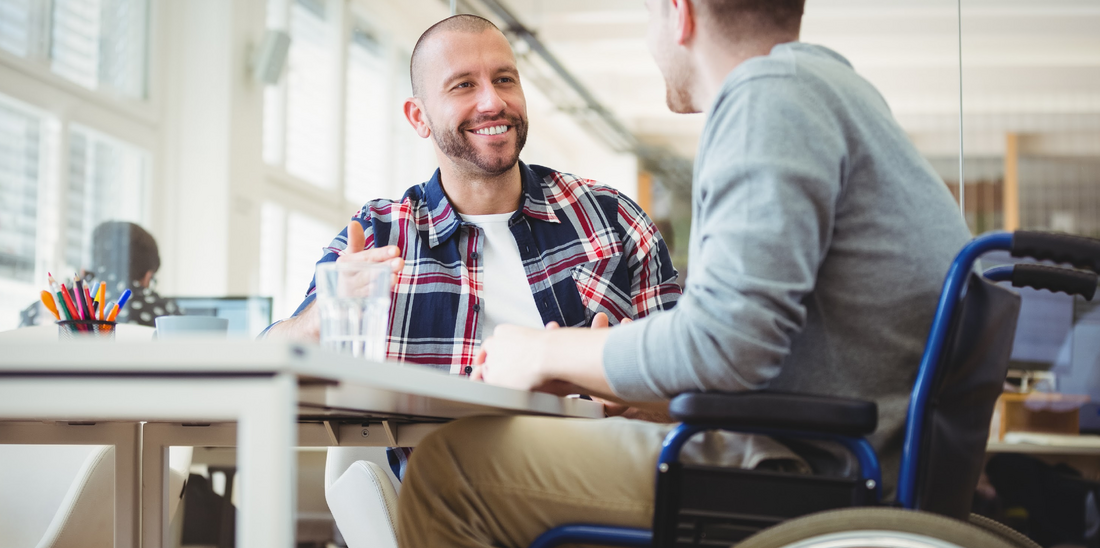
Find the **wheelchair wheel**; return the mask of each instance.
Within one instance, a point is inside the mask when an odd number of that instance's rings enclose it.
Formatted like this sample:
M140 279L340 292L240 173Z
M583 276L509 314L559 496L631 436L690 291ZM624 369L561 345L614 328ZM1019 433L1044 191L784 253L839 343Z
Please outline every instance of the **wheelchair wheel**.
M1040 545L1021 533L1001 523L981 515L975 514L969 515L969 523L992 533L1015 546L1019 548L1042 548Z
M1022 548L1018 545L997 534L965 522L930 513L889 508L852 508L816 513L785 522L760 532L736 545L736 548Z

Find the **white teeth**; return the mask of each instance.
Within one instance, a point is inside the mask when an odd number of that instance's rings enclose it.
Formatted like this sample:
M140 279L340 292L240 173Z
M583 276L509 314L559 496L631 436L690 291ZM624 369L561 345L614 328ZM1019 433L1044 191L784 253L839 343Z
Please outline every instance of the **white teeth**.
M509 126L503 125L493 126L487 128L483 128L475 131L475 133L483 135L497 135L506 132Z

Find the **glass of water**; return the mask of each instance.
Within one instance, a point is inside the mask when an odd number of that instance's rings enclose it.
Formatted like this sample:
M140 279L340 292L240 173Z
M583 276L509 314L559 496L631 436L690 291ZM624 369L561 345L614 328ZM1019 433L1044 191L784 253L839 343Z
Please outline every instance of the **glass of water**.
M374 361L385 360L391 292L392 269L387 263L345 262L329 262L318 265L316 275L317 301L320 320L320 343L323 348Z

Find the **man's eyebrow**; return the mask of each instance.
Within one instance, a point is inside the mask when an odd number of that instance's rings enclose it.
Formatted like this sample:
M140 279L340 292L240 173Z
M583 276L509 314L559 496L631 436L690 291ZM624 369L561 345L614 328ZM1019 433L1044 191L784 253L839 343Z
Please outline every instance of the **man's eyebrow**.
M474 73L471 71L465 71L463 72L457 73L450 75L444 79L444 84L448 84L456 80L468 77Z
M469 77L473 75L475 71L463 71L449 76L443 80L445 86L450 84L457 80ZM518 75L518 68L514 65L502 65L494 70L492 73L496 75L503 73L508 73Z

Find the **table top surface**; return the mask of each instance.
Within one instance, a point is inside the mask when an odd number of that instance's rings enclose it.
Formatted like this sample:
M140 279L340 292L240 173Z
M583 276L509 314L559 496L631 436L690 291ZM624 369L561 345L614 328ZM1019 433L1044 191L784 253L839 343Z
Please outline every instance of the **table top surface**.
M516 390L484 384L424 366L391 362L372 362L323 350L317 346L292 342L213 339L179 341L77 342L5 341L0 352L0 377L45 380L79 377L83 378L167 380L174 378L230 378L293 375L298 378L300 415L362 417L413 417L447 419L480 414L538 414L593 418L604 417L602 406L591 401Z

